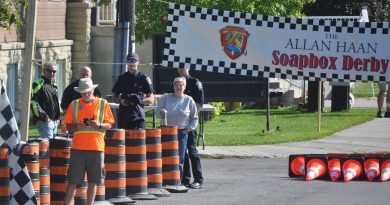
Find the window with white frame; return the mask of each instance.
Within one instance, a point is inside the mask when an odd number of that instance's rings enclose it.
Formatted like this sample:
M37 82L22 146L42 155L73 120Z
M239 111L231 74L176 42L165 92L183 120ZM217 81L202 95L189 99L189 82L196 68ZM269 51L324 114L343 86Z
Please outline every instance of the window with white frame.
M17 64L8 64L7 67L7 86L6 88L8 97L10 101L10 104L13 110L15 110L16 100L17 82Z
M64 80L63 76L64 72L63 74L65 64L65 60L57 60L56 62L57 66L56 81L55 81L57 86L58 94L59 99L62 99L63 91L63 80Z
M33 71L33 81L37 80L38 78L42 76L42 66L38 65L39 64L34 64Z

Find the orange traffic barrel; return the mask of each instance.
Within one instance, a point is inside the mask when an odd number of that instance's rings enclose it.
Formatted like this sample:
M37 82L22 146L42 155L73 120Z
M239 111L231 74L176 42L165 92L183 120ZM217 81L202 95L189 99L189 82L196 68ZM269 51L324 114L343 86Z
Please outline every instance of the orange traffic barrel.
M147 160L147 168L148 184L148 188L158 188L158 189L162 188L162 158L161 151L162 153L161 140L161 129L147 129L146 132L146 138Z
M96 193L95 200L93 201L105 201L105 187L103 179L102 181L97 184Z
M50 139L49 144L50 150L49 148L50 164L50 185L51 203L52 205L59 204L64 204L64 200L68 181L67 175L68 171L70 158L71 140L67 138L59 137L53 138L55 139Z
M134 201L126 196L126 160L125 156L126 152L125 143L125 129L111 129L106 131L105 136L105 167L106 173L105 182L105 193L107 201L115 204L118 203L130 203Z
M146 149L146 141L145 130L125 130L126 160L126 192L129 197L136 200L138 199L143 200L152 199L156 199L154 195L149 195L147 191L147 172Z
M49 160L49 142L47 139L37 138L32 138L28 140L30 141L28 142L35 142L39 144L39 171L40 191L40 204L43 205L50 205L50 181Z
M33 187L37 199L37 203L40 204L40 184L39 163L39 144L35 142L31 142L23 145L22 152L22 159L25 161L26 165Z
M40 168L39 174L40 182L40 204L43 205L50 205L50 172L48 168Z
M9 183L10 171L8 159L8 148L0 148L0 202L6 204L10 204L10 187Z
M157 128L158 129L147 129L146 134L147 166L148 188L148 193L152 194L159 197L167 197L172 195L169 192L162 188L162 181L163 183L162 174L162 156L161 133L161 129Z
M74 204L77 205L87 205L87 193L88 183L85 176L84 181L81 185L77 185L76 190L74 197Z
M163 186L180 186L180 175L179 164L178 141L178 130L176 126L165 126L161 128L162 153L162 168L163 182Z
M49 160L49 141L47 140L43 140L39 142L39 154L40 174L40 201L41 205L50 205L50 181Z

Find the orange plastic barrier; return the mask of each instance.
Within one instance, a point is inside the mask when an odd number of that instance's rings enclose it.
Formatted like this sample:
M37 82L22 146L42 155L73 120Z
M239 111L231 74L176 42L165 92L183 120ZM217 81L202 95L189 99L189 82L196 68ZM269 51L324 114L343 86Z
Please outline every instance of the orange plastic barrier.
M179 161L178 144L178 130L176 126L162 126L161 129L162 154L162 168L163 182L163 186L177 186L181 184L180 179Z
M40 204L43 205L50 205L50 181L49 160L49 141L41 138L31 138L28 143L35 142L39 144L39 171L40 191Z
M147 194L147 168L146 153L145 130L126 130L125 133L126 141L125 139L126 149L126 191L127 195L138 194Z
M49 141L47 140L43 140L39 142L39 153L40 173L40 197L41 205L50 205L50 181L49 160Z
M328 171L332 182L333 181L337 181L341 176L341 166L340 159L338 158L334 158L328 161Z
M304 176L305 174L305 156L303 155L290 155L289 158L289 176L291 177L295 177Z
M9 204L10 202L10 187L9 182L10 172L8 158L8 148L0 148L0 202L4 203L5 204Z
M111 129L106 131L105 138L105 168L106 172L105 185L106 188L105 193L107 199L116 198L122 198L126 197L126 169L125 150L126 152L125 145L125 129Z
M352 180L353 179L360 177L363 171L363 165L358 160L354 159L348 159L343 163L342 168L342 169L344 176L344 182L348 182Z
M54 139L50 139L49 144L50 150L49 148L50 164L50 183L51 181L50 187L51 203L52 205L59 204L63 205L68 181L67 174L69 167L70 156L71 140L67 138L57 137Z
M380 170L379 159L373 158L368 158L370 159L365 159L364 166L365 173L368 180L368 181L372 181L377 177L380 175Z
M39 155L39 144L35 142L31 142L22 146L22 159L25 161L30 177L33 187L37 200L37 204L40 204L40 184Z
M146 132L146 139L147 161L147 168L148 184L148 188L156 188L161 189L162 187L162 155L161 134L161 129L147 129Z
M77 205L87 205L87 193L88 183L85 175L84 180L84 182L76 187L76 190L74 198L74 204Z
M105 185L103 181L102 182L97 184L97 189L96 189L97 191L96 192L95 201L105 201Z
M306 181L310 181L317 178L324 176L326 173L326 164L323 160L318 158L314 158L309 160L306 166Z
M387 159L383 161L381 167L381 174L380 181L383 182L388 181L390 178L390 159Z

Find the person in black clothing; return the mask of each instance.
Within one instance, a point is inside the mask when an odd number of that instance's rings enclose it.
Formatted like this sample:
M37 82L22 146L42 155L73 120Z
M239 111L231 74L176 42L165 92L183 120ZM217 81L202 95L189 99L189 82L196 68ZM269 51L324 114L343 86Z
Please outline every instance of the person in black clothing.
M114 100L120 104L119 109L117 113L118 125L119 128L128 129L145 129L146 127L144 105L153 104L154 100L153 89L152 83L149 77L142 73L138 71L139 59L137 53L132 53L127 56L128 71L124 74L120 75L112 90L114 96Z
M61 102L61 107L63 110L65 112L72 101L77 99L81 98L81 97L80 93L76 92L74 89L74 87L78 87L79 81L81 80L77 80L67 86L64 91L63 94ZM86 66L84 66L81 70L79 74L79 79L84 78L88 78L92 79L92 72L90 67ZM101 94L97 87L96 89L95 87L94 93L93 93L95 97L101 97Z
M202 174L200 158L196 147L197 131L193 130L188 133L188 139L187 144L188 154L186 151L184 166L184 175L182 180L182 184L186 186L194 189L198 189L202 188L203 184L203 178ZM191 96L194 100L196 104L198 112L202 108L204 101L204 93L203 89L202 84L198 79L189 75L189 68L178 68L178 72L181 77L186 77L187 85L184 94ZM190 184L191 175L190 164L190 159L191 161L192 172L194 176L194 183ZM169 92L173 92L173 87L172 85Z
M54 83L57 70L56 64L52 63L45 63L43 66L43 74L40 78L33 82L32 89L31 109L33 116L33 120L39 133L41 138L53 138L57 133L57 129L60 117L60 108L58 96L57 87Z

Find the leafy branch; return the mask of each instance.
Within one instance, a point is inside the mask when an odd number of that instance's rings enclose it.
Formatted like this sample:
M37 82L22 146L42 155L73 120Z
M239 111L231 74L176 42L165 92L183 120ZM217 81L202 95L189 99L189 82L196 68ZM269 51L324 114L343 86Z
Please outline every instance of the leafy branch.
M22 23L23 18L22 18L20 13L21 9L23 9L27 8L28 4L28 0L2 0L0 3L0 27L10 29L10 27L14 24L18 26L23 24Z

